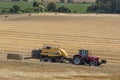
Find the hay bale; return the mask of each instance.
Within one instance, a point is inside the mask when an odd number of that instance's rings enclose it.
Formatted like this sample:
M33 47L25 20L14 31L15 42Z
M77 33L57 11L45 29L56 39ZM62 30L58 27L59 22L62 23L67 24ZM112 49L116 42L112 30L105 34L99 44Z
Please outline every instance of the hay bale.
M7 59L11 59L18 60L22 60L22 55L18 54L13 54L9 53L7 56Z
M7 14L5 17L6 18L8 18Z
M28 16L31 16L33 14L28 14Z

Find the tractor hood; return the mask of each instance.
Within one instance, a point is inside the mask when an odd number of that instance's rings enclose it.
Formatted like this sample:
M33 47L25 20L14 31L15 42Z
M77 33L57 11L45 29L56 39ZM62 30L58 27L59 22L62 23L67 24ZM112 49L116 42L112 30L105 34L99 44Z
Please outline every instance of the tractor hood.
M89 61L90 60L94 60L99 61L99 58L94 56L88 56Z

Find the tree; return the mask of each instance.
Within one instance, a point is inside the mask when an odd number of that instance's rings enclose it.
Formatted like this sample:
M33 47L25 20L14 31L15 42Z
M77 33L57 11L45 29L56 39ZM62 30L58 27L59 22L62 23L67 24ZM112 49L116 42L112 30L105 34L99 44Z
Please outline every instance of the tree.
M96 0L95 4L89 7L88 8L88 12L97 12L104 13L102 12L107 13L120 13L120 0Z
M24 11L27 13L33 13L34 12L33 9L35 8L31 7L28 7L30 8L26 8Z
M33 7L37 7L41 6L41 5L45 7L45 4L44 3L35 1L34 3L33 1Z
M35 1L33 3L33 7L39 7L39 2Z
M56 3L52 2L50 2L49 4L48 2L47 9L49 12L55 12L57 7Z
M10 12L15 13L19 13L20 11L20 7L18 5L14 5L10 10Z
M44 12L46 9L46 5L45 7L44 3L35 1L34 3L33 1L33 11L36 12Z
M63 6L61 7L59 7L57 11L60 12L66 13L70 13L72 11L68 8Z
M2 13L6 13L7 11L3 9L1 12Z

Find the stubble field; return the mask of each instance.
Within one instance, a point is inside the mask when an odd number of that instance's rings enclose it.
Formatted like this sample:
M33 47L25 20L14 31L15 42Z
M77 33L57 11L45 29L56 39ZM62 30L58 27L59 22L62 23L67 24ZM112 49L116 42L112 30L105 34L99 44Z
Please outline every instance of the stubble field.
M5 80L22 80L20 79L29 80L48 80L46 79L53 80L51 79L60 80L84 80L88 79L93 80L119 80L120 78L120 24L120 15L116 14L56 14L56 15L52 13L43 13L39 14L33 14L29 17L28 14L14 15L10 15L6 18L5 19L5 15L0 15L0 79ZM11 60L7 60L6 57L7 53L14 53L21 54L24 56L30 56L31 50L33 49L37 49L41 48L44 44L53 44L60 45L67 52L70 57L78 52L79 49L88 49L91 51L90 55L93 55L98 56L102 59L106 59L107 60L107 64L102 65L99 67L81 66L69 64L61 63L63 64L57 63L47 63L39 62L39 60L34 60L36 59L17 61Z

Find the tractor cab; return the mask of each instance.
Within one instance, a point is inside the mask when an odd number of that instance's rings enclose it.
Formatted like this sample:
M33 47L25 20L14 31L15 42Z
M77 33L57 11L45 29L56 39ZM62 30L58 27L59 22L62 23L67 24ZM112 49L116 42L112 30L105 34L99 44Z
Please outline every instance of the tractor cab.
M81 50L83 49L79 50L79 52L78 52L81 57L86 60L87 60L89 52L89 50Z

